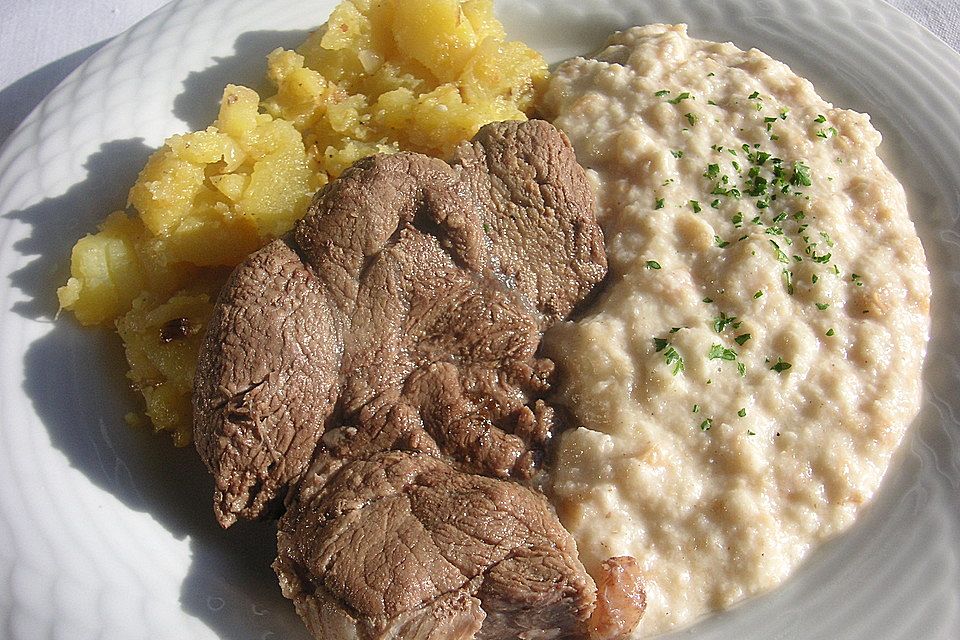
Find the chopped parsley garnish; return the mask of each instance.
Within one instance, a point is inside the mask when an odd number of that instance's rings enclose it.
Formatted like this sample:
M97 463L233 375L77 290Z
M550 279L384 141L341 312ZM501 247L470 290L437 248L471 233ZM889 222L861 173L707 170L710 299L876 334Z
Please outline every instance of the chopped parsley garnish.
M813 274L811 277L811 281L814 285L815 284L819 281L819 277L817 274Z
M654 348L655 346L655 352L658 353L663 350L669 345L669 341L665 339L659 338L653 338Z
M664 90L657 91L654 95L657 97L662 97L670 94L670 90L662 89Z
M694 404L692 408L692 412L695 413L699 413L700 411L700 405L698 404Z
M826 310L830 305L827 303L818 303L820 302L816 303L816 307L820 310Z
M789 263L789 260L787 256L781 249L777 242L772 239L768 241L773 245L775 251L775 255L778 261L782 263Z
M751 430L747 430L748 437L749 436L753 436L757 434Z
M709 419L709 418L704 420L704 421L700 423L699 427L701 431L707 431L711 428L712 424L712 419Z
M679 159L683 157L685 153L681 150L671 150L671 154L676 158Z
M674 364L673 375L675 376L679 373L684 371L684 363L683 359L673 346L669 346L664 353L665 363L668 365Z
M698 122L699 118L696 114L692 113L688 113L684 115L692 127L693 126Z
M801 161L795 161L793 164L793 175L790 182L793 186L811 186L812 182L810 176L810 168Z
M703 176L710 179L716 178L719 173L719 164L709 164Z
M736 414L740 417L745 417L746 415L746 410L745 408L741 408ZM751 433L751 435L753 435L751 431L747 433Z
M787 269L783 269L782 272L784 282L786 290L789 295L794 295L793 273Z
M660 209L664 208L664 198L657 198L655 202L655 209L659 210Z
M759 92L755 91L749 96L748 95L748 99L752 99L751 100L760 98L760 96Z
M683 92L674 98L668 101L668 103L676 105L683 101L691 98L690 92Z
M754 175L752 178L752 182L744 185L746 189L747 194L753 197L760 197L766 194L768 182L765 178L759 175Z
M735 341L737 344L741 346L751 339L752 335L750 333L747 333L736 336Z
M824 115L820 114L814 120L814 122L821 123L822 123L826 122L826 118Z
M855 273L851 273L851 281L857 286L863 286L863 284L861 276Z
M821 254L817 254L814 252L811 253L811 258L814 262L822 264L826 264L830 261L832 257L832 253Z
M714 239L715 243L716 246L720 248L725 248L731 244L727 241L722 240L719 236L715 235Z
M833 328L831 328L826 332L826 336L831 337L835 335L835 332Z
M779 373L783 372L791 368L792 366L789 362L783 361L781 357L778 356L777 361L770 369Z
M745 366L743 362L738 362L737 364L738 372L741 378L745 376L746 369Z
M708 297L704 297L702 300L703 303L709 304L713 302L713 299Z
M486 233L490 233L490 226L486 223L485 222L482 226L484 232Z
M690 200L689 203L694 213L699 213L703 210L698 200Z
M839 135L837 129L833 127L830 127L824 130L818 130L815 136L825 139Z
M728 316L722 311L720 315L714 318L714 328L717 333L721 333L728 326L738 327L740 324L737 317L733 316Z
M763 291L761 290L759 290L753 295L754 299L758 299L763 296Z
M737 227L741 226L743 222L743 213L740 211L736 212L731 218L731 222Z
M708 353L708 359L713 360L718 359L726 361L735 361L737 357L736 351L724 347L720 344L713 344Z
M648 269L655 270L659 270L662 268L661 267L660 263L654 260L650 260L646 262L646 268Z

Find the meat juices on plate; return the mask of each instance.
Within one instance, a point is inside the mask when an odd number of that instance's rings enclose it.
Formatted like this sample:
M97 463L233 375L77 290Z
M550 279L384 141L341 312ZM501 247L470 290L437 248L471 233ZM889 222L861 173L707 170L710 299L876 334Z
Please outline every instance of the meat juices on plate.
M532 479L559 419L545 398L553 383L554 363L537 355L543 331L569 315L607 273L602 234L593 217L591 193L567 139L545 121L490 124L457 149L450 163L412 153L365 158L320 193L291 236L262 248L237 268L222 292L201 353L194 398L196 447L216 480L215 511L220 522L280 516L276 570L284 590L316 637L397 638L555 638L583 636L596 599L596 587L577 557L576 546L543 496L517 482Z

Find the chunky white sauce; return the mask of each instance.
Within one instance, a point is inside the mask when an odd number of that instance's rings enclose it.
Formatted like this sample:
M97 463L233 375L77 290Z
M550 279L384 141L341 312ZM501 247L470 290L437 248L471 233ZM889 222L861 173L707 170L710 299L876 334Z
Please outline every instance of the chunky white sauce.
M551 488L563 522L576 538L585 564L593 571L607 556L632 555L642 563L648 584L648 609L637 636L668 630L781 583L819 542L845 529L875 492L892 455L919 406L921 366L926 346L930 287L923 251L907 213L903 189L876 155L881 138L865 115L833 107L817 96L811 84L762 52L688 38L685 26L650 25L615 34L595 58L567 60L552 75L543 110L570 137L594 184L610 262L610 284L587 318L559 326L548 335L548 348L565 374L561 396L584 426L562 436Z

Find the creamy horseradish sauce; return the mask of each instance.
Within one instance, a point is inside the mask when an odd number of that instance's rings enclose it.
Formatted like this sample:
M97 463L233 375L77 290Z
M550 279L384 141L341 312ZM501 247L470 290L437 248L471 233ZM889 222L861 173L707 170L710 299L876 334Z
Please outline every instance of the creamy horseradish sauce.
M812 85L760 51L688 38L685 26L650 25L615 34L595 58L567 60L553 74L542 109L570 137L595 186L599 219L605 230L611 277L602 297L583 320L562 325L548 335L548 348L565 373L562 397L583 425L561 437L551 486L563 523L576 537L584 564L593 571L609 555L633 555L645 569L649 608L637 636L668 630L781 583L819 542L847 528L876 491L892 455L918 408L921 391L920 371L927 342L930 287L923 251L907 212L904 191L875 153L882 138L863 114L835 108L817 96Z

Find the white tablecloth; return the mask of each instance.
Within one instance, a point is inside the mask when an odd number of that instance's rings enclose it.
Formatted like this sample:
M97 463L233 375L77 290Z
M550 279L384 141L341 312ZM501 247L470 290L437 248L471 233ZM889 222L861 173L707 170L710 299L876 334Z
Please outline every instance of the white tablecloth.
M164 4L165 0L0 0L0 146L24 118L64 77L98 49L108 39L120 33ZM888 0L894 5L916 19L956 49L960 51L960 0Z

